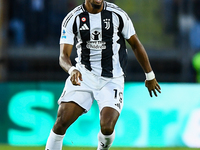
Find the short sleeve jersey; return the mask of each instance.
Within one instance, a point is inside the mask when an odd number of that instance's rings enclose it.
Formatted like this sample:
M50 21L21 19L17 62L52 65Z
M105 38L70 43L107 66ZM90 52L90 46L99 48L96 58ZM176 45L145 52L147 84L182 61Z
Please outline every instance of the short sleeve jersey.
M74 45L76 39L77 58L76 59L77 65L83 65L87 69L97 76L110 77L118 77L124 75L126 63L127 63L127 51L125 43L125 39L129 39L133 35L135 34L135 30L131 20L127 14L115 4L104 1L104 9L100 13L94 14L88 13L83 4L78 6L67 15L64 19L62 23L62 28L60 40L60 44L69 44Z

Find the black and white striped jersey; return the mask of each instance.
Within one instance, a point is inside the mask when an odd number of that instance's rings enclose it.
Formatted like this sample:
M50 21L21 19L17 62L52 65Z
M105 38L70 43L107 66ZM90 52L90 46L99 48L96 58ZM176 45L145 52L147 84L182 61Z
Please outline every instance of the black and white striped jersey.
M129 39L133 35L135 34L135 30L133 26L132 22L127 14L115 4L104 1L104 9L100 13L94 14L88 13L83 4L77 7L68 14L64 19L62 23L62 28L60 40L60 44L74 44L74 39L76 39L77 45L76 43L77 53L78 57L76 59L77 65L84 65L86 69L87 69L97 76L110 77L118 77L124 75L124 70L127 60L127 51L125 43L125 39Z

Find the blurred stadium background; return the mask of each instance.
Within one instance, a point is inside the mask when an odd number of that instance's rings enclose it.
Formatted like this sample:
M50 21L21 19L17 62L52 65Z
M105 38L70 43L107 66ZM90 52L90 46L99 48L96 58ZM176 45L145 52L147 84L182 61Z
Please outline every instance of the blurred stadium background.
M179 149L178 147L186 147L200 148L200 71L200 0L122 0L108 0L107 1L114 2L128 13L134 24L137 33L147 52L158 81L160 82L163 94L159 94L158 98L150 98L144 86L144 76L143 72L129 46L128 48L129 62L127 68L127 73L124 97L125 100L124 109L116 126L117 135L113 147L177 147L175 149ZM32 146L44 146L50 130L55 120L57 110L57 106L56 102L62 91L67 74L60 67L58 63L59 49L59 40L61 23L66 14L76 6L84 2L83 0L0 0L0 98L0 144L18 146ZM96 136L99 130L98 108L95 102L89 113L80 117L78 121L67 131L67 136L64 141L64 146L78 146L83 148L96 146ZM72 54L72 61L76 56L75 48ZM9 149L9 147L0 146L0 150Z

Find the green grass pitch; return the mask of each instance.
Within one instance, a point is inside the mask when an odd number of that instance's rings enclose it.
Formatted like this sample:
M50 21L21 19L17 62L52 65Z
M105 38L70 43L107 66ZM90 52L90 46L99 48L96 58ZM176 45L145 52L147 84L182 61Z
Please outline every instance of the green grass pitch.
M119 148L113 147L109 149L112 150L199 150L196 148L181 148L177 147L167 148L154 148L156 147L148 148ZM0 145L0 150L43 150L45 149L44 145L43 147L22 147L12 146L4 145ZM96 150L96 148L88 147L63 147L63 150Z

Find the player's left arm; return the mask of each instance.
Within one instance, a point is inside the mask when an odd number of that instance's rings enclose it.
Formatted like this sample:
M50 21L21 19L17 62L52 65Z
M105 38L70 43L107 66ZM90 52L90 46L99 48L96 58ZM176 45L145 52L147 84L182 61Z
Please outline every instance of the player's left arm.
M152 98L152 91L156 97L157 96L157 92L161 93L161 89L156 79L151 67L148 56L146 52L146 51L141 43L138 38L136 34L133 35L127 40L129 44L130 44L135 55L137 59L137 60L140 64L144 71L146 75L145 85L148 89L150 95Z

